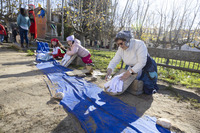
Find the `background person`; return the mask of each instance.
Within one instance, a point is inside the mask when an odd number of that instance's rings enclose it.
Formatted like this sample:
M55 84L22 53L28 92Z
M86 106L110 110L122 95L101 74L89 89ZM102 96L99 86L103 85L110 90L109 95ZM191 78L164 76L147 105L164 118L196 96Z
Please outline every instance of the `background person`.
M63 58L65 54L66 51L64 47L60 42L58 39L54 38L52 39L51 40L51 46L53 49L52 53L50 53L48 54L53 56L53 58L60 59L58 58Z
M127 71L119 78L124 81L127 79L133 74L137 73L138 74L137 79L143 81L143 88L145 93L147 94L151 94L157 91L158 89L158 87L156 83L157 81L157 66L154 60L149 56L147 48L143 41L135 39L131 36L131 32L129 31L122 31L118 33L117 34L115 40L116 44L118 45L118 49L114 57L110 62L107 69L107 74L105 78L107 80L108 76L109 77L116 66L121 60L122 59L126 65L128 65Z
M35 6L31 4L27 5L29 6L29 16L31 23L29 31L31 35L31 39L36 39L37 37L37 26L35 20L35 11L34 13Z
M8 35L7 34L5 28L1 23L0 25L0 42L1 46L4 40L4 36Z
M16 27L15 26L12 32L13 40L14 43L16 43L16 36L18 35L18 31Z
M21 47L24 48L23 42L24 44L24 37L26 41L26 47L27 49L29 44L28 35L28 30L31 24L30 20L27 14L27 11L23 8L21 8L20 11L20 13L17 18L17 24L19 27L20 36L21 42Z
M45 12L41 5L41 4L38 3L38 6L39 10L37 14L39 18L41 15L42 19L45 15Z
M4 35L4 39L8 44L8 34L9 34L7 26L5 24L5 26L6 35Z

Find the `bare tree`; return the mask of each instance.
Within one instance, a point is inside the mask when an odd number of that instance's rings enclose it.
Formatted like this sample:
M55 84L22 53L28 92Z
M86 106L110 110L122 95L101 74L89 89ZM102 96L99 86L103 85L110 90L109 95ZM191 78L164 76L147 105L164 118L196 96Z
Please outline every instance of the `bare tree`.
M142 37L144 25L146 20L147 15L148 17L148 13L150 5L150 4L149 0L145 1L137 1L137 7L135 13L133 15L135 16L133 22L134 20L134 26L135 24L134 28L135 34L135 38L142 39L141 37Z
M152 41L155 45L157 47L161 44L165 45L169 43L171 48L178 47L179 49L185 44L193 42L197 31L197 26L194 25L197 18L197 16L200 10L200 5L199 1L192 1L186 0L184 3L183 7L180 7L176 5L175 0L173 4L174 5L172 9L171 10L171 14L170 16L166 13L161 10L158 14L160 18L159 27L158 31L156 35L156 39L152 40ZM195 7L190 5L194 5L195 3Z
M107 22L105 26L106 30L106 36L109 41L109 50L112 50L113 44L113 40L117 32L121 31L123 29L128 28L126 27L130 26L131 20L133 16L133 6L134 0L127 0L125 5L126 6L122 8L122 7L120 8L119 2L118 0L114 0L112 4L112 9L108 16L110 17L108 19L107 17Z
M99 24L105 22L105 14L110 8L110 1L108 0L98 0L100 1L94 0L95 1L91 0L70 0L68 4L69 5L67 13L67 19L69 19L71 24L76 32L77 33L79 34L84 45L84 43L85 37L90 36L91 38L95 38L95 37L101 29L102 31L102 26ZM106 8L107 7L109 8Z

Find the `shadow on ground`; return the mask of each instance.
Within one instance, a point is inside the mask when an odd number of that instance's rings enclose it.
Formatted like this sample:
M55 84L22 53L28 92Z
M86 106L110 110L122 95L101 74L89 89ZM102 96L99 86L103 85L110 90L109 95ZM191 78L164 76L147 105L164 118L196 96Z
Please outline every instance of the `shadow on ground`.
M171 96L182 96L183 98L196 99L197 99L199 103L200 101L200 96L196 94L193 92L188 91L177 87L173 86L159 85L159 89L160 88L158 92L159 93Z
M43 72L42 74L40 70L34 70L32 71L24 72L16 74L11 74L1 75L0 78L4 78L15 77L25 77L39 75L43 75Z
M75 117L71 114L70 113L66 115L69 115L63 119L57 126L57 127L52 130L51 133L85 133L85 132L81 127L81 126L76 117ZM70 126L65 126L68 125Z

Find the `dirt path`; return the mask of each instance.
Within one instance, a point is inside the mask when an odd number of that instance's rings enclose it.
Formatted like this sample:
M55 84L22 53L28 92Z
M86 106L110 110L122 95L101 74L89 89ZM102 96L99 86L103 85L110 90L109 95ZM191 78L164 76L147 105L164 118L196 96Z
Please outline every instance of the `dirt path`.
M12 133L16 132L23 133L21 132L34 133L62 132L62 131L66 132L71 133L79 132L76 126L77 123L73 117L65 112L62 107L57 103L50 102L50 96L47 88L45 83L43 79L45 77L32 63L35 59L35 57L26 56L28 53L17 52L13 50L4 48L6 47L1 45L0 52L0 59L1 57L0 64L0 132Z
M70 114L66 113L61 106L57 103L51 102L49 93L47 88L43 79L46 78L32 63L35 59L35 57L26 56L27 54L22 52L18 52L11 49L7 49L4 44L4 46L0 46L0 115L0 132L12 133L16 132L23 133L21 132L34 133L46 133L50 132L59 133L74 133L78 132L82 133L83 131L80 126L76 119ZM152 96L142 95L138 96L134 96L126 92L118 98L131 105L137 107L137 114L140 116L145 115L144 114L157 117L158 118L163 117L169 119L173 125L172 130L177 132L198 133L200 132L200 108L195 108L195 106L191 104L191 102L180 100L184 97L194 98L200 102L200 96L199 91L187 89L183 87L179 86L173 86L173 89L169 87L167 88L168 85L162 82L159 82L160 91ZM98 80L93 83L95 83L102 87L104 82L99 76Z

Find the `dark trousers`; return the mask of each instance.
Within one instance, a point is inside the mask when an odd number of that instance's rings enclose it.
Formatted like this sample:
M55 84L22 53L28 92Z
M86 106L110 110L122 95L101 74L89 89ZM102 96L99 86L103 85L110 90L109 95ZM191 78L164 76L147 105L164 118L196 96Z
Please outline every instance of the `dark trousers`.
M13 35L13 41L15 44L16 40L16 36L18 35Z
M21 47L25 47L23 45L24 41L24 37L26 41L26 46L27 48L29 43L28 36L28 30L25 30L20 27L20 35L21 43Z

